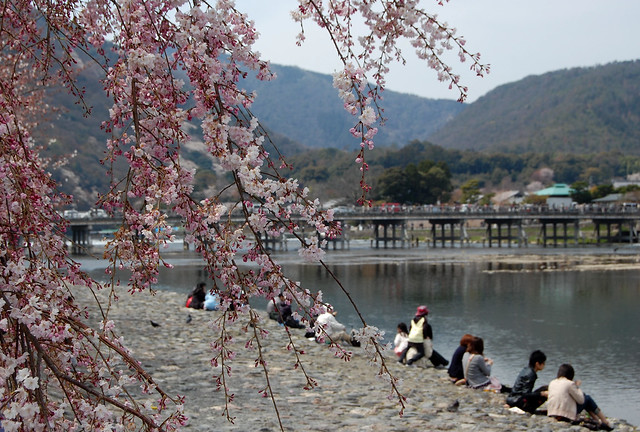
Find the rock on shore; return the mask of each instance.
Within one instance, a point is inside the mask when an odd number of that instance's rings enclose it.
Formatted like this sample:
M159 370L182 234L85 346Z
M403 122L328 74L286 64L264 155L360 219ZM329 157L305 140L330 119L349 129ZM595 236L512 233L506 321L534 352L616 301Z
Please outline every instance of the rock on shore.
M513 413L504 408L504 396L455 386L448 381L446 371L432 368L411 368L400 365L391 357L387 363L393 374L402 379L398 387L407 400L404 415L399 417L400 406L397 399L389 399L389 384L376 376L378 368L370 365L362 348L348 347L354 354L349 363L333 356L326 346L304 338L304 330L291 329L295 344L306 353L302 357L305 372L319 384L312 390L303 390L306 380L302 372L294 368L295 356L287 348L288 340L285 329L272 320L264 319L259 324L271 334L262 341L262 351L268 363L270 385L273 390L283 428L288 431L398 431L417 430L444 431L585 431L583 427L560 423L547 417ZM185 431L279 431L280 427L271 398L262 397L261 390L265 388L265 376L261 367L255 367L257 352L243 349L248 336L241 332L238 324L233 330L237 355L232 364L232 375L228 386L235 397L228 407L234 423L229 422L225 415L225 398L222 391L217 391L213 378L220 370L210 365L211 354L209 343L215 335L208 323L219 313L184 308L184 296L175 293L159 291L153 296L144 293L133 296L122 293L110 313L126 343L143 366L169 395L186 395L185 414L189 419ZM92 311L96 311L90 294L77 290L76 299ZM617 431L635 431L639 430L623 421L611 419ZM451 406L456 401L459 405L456 410Z

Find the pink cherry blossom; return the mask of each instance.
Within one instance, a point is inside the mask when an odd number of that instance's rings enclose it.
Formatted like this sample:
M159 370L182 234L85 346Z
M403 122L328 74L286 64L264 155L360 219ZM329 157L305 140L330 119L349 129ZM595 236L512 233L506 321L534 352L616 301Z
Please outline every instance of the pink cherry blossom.
M0 292L0 329L3 333L0 361L0 405L4 430L125 430L133 417L142 430L176 431L187 422L183 413L184 397L167 394L132 356L105 306L96 329L87 326L88 311L76 303L70 288L106 292L110 301L127 301L118 297L115 269L126 269L132 273L125 285L132 296L152 291L161 267L172 267L163 260L163 249L175 236L167 221L170 213L184 219L185 241L200 254L221 298L222 316L210 325L216 335L211 342L211 365L221 367L215 383L226 393L224 413L231 421L232 394L227 385L236 353L229 348L233 339L228 329L248 321L254 324L253 331L245 333L247 349L255 349L269 333L260 328L258 314L248 305L251 297L273 298L280 292L301 308L301 319L325 309L321 293L314 293L287 277L262 242L263 237L292 234L299 240L299 256L322 265L326 241L340 234L341 227L310 193L280 171L289 165L280 154L277 161L264 148L268 137L250 110L257 95L244 90L243 80L250 75L265 81L276 79L269 66L253 49L258 33L248 15L237 10L234 1L200 2L181 0L64 0L44 3L27 0L9 0L0 13L0 183ZM362 145L356 161L361 173L362 204L367 204L366 151L372 149L382 114L380 97L390 61L405 62L400 41L407 40L420 58L465 99L467 90L456 73L440 59L443 51L454 50L480 76L489 71L450 27L422 8L417 0L345 0L335 1L299 0L291 16L302 27L296 41L303 46L305 24L317 25L327 32L344 67L334 75L334 85L345 109L355 117L350 133ZM84 106L83 90L77 79L77 65L91 61L105 74L98 78L111 103L108 118L100 119L105 133L105 175L111 176L111 187L100 195L97 204L121 220L119 228L104 250L111 282L103 286L84 273L65 247L67 223L58 212L74 200L60 192L50 173L65 162L45 160L32 132L51 114L46 91L64 88ZM192 197L194 172L186 167L181 156L191 139L186 124L200 124L204 146L218 167L232 180L217 193L197 201ZM366 325L356 334L403 409L405 398L397 391L397 379L387 370L381 331ZM124 389L134 383L155 399L153 404L140 402ZM309 389L317 384L303 369L299 349L291 340L290 347ZM352 354L331 343L330 350L347 361ZM120 178L107 167L123 163L128 169ZM241 262L256 262L258 270L240 270ZM365 22L364 33L356 33L355 19ZM255 365L268 371L269 365L259 356ZM232 211L244 215L242 222L233 222ZM301 227L318 234L303 238ZM261 394L274 399L268 385ZM227 192L236 201L225 206Z

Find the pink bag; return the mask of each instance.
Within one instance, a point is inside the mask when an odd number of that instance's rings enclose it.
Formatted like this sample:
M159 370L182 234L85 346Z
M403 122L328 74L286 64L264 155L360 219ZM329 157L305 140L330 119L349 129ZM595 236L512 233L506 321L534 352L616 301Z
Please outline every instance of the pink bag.
M485 391L492 391L497 393L501 391L502 386L500 382L496 377L490 376L490 382L482 389Z

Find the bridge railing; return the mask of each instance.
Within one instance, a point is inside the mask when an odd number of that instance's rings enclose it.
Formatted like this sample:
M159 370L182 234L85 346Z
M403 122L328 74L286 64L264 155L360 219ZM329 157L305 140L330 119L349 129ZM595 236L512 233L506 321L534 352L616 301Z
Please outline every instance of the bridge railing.
M521 216L525 217L540 216L569 216L573 215L586 217L603 215L612 216L631 216L636 215L640 217L640 208L634 206L586 205L585 206L565 207L535 206L504 206L500 207L488 206L406 206L393 211L387 211L376 207L368 208L356 208L349 210L343 210L333 213L336 218L378 216L388 216L392 217L413 216L435 217L444 216L465 216L469 218L480 218L498 216Z
M499 206L432 205L416 206L407 206L395 207L391 210L374 207L360 207L344 208L334 211L334 217L338 219L379 218L383 217L398 218L409 217L413 219L420 217L428 218L445 217L463 217L469 219L479 219L491 217L526 217L577 216L583 218L603 216L612 217L640 217L640 207L628 205L603 205L590 204L581 206L565 207L539 206L530 205L508 206ZM120 219L106 217L101 214L90 214L86 212L80 217L73 214L66 218L74 225L89 223L106 224L118 223ZM179 225L182 217L169 215L170 223ZM245 218L240 214L234 214L233 221L239 221Z

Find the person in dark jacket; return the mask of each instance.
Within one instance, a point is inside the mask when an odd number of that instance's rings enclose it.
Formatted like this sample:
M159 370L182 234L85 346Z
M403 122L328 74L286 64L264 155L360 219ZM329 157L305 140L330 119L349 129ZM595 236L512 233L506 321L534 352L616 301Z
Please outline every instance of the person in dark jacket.
M281 297L281 302L278 307L279 316L277 320L280 323L292 328L305 328L306 326L298 321L293 317L293 312L290 304L289 304L284 301L284 297Z
M267 312L269 313L269 317L288 327L297 328L305 328L306 326L293 318L293 313L291 305L286 300L284 294L280 293L278 297L270 301L267 307Z
M432 352L430 358L429 356L429 360L435 368L443 368L449 365L449 361L433 348L432 347ZM430 335L429 337L433 342L433 332L430 324L426 322L425 326L429 328L425 331Z
M473 338L473 336L469 334L466 334L461 337L460 344L453 353L448 371L448 374L452 382L460 385L465 383L464 378L464 371L462 363L462 358L464 354L467 350L469 344Z
M187 305L190 308L199 309L203 309L206 295L206 283L200 281L197 285L191 293L190 293Z
M529 413L533 413L547 400L548 390L547 385L534 390L534 386L537 379L537 373L545 368L546 356L541 350L537 350L531 353L528 366L522 369L517 377L511 392L506 400L507 404L512 407L517 407Z

